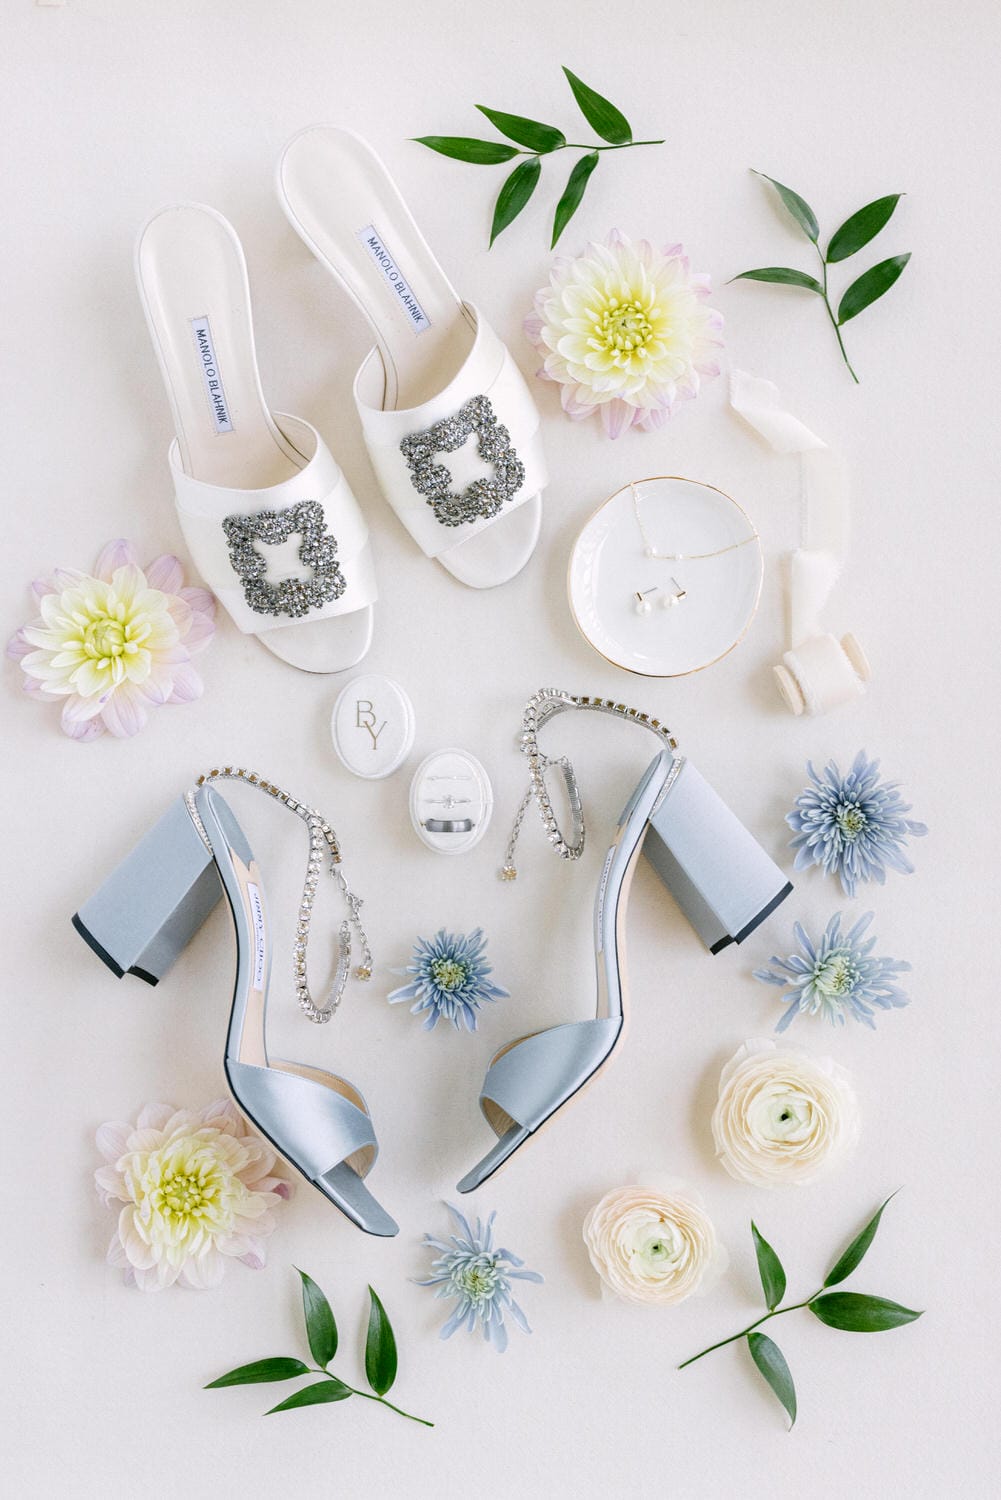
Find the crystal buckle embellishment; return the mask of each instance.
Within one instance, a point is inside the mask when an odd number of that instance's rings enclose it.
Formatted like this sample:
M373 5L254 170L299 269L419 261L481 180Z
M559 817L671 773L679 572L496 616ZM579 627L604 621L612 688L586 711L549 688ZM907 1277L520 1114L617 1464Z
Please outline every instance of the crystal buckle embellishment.
M508 429L498 422L489 398L481 394L472 397L452 416L441 419L426 430L408 435L401 442L400 449L408 465L412 484L432 508L436 518L442 525L453 526L497 515L504 503L515 495L525 481L525 468L512 443ZM446 465L433 463L435 454L453 452L475 432L479 457L493 465L494 477L475 480L460 493L451 488L452 476Z
M231 564L242 582L246 603L255 613L300 618L312 608L320 607L339 598L345 590L346 581L336 558L337 542L327 530L322 505L316 501L303 501L279 511L264 511L250 516L228 516L222 523L227 540ZM253 544L280 544L296 533L302 538L298 551L299 560L314 570L311 578L289 578L272 584L266 577L267 562Z

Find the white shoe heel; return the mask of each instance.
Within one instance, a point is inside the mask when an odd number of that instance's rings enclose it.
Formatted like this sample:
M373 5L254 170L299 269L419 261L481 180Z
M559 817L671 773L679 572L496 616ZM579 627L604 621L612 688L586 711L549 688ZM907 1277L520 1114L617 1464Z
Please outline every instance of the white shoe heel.
M321 437L306 421L270 411L264 399L255 354L248 278L242 247L231 225L213 209L197 204L178 204L156 213L141 230L136 247L136 274L144 310L172 408L177 436L168 453L180 524L196 566L241 631L254 634L277 656L306 671L335 672L355 665L369 650L377 590L366 524L348 484Z

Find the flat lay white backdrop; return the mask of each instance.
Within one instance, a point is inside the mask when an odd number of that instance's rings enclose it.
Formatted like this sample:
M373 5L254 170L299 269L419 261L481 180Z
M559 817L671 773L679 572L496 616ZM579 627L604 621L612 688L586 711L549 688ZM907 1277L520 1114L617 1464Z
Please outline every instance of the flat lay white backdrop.
M75 745L4 670L6 896L3 1190L4 1453L10 1494L38 1497L346 1495L427 1497L718 1496L994 1494L997 1193L995 676L997 569L996 193L998 9L988 0L850 3L486 4L76 0L57 8L4 0L3 189L4 634L29 617L28 579L56 564L87 568L107 537L133 536L145 558L180 546L165 460L170 418L131 279L133 233L150 211L176 198L210 202L235 223L248 255L265 392L320 427L354 484L373 529L382 593L368 669L389 672L414 698L418 734L408 766L382 784L353 780L333 758L326 723L341 680L301 676L223 623L203 662L204 700L157 714L140 740ZM521 577L497 592L469 592L417 553L376 492L350 400L350 381L368 338L353 309L284 223L271 186L277 152L291 132L318 119L359 129L384 156L447 270L533 372L519 323L549 266L547 223L570 162L547 162L535 201L488 255L486 228L503 171L451 163L407 141L422 132L479 134L475 101L577 127L562 62L622 105L638 132L668 144L606 157L561 248L571 252L611 228L689 247L695 269L711 271L733 362L776 380L796 414L848 457L854 484L853 558L826 621L859 634L875 666L870 696L825 720L793 720L769 680L783 644L777 557L795 541L795 472L731 417L720 379L660 433L609 441L560 415L554 387L537 385L552 475L539 551ZM513 887L495 877L524 772L513 745L522 701L542 682L611 695L669 719L690 757L787 867L783 819L807 760L878 753L933 831L914 847L918 873L859 895L850 910L876 909L881 951L912 959L911 1008L881 1018L876 1034L798 1022L790 1039L851 1069L865 1114L853 1164L814 1187L765 1193L738 1186L714 1163L708 1124L719 1068L745 1037L768 1035L779 1011L749 970L842 904L837 886L814 872L744 948L709 959L647 867L639 869L629 914L632 1028L615 1066L468 1206L498 1212L501 1237L547 1277L521 1299L534 1329L499 1358L478 1340L436 1338L444 1307L408 1281L426 1270L420 1234L446 1228L441 1200L491 1140L475 1102L488 1055L517 1034L591 1012L589 929L597 850L654 745L629 728L574 715L550 739L576 758L592 829L591 857L568 869L551 857L530 815ZM371 931L377 974L322 1031L301 1021L283 977L303 854L299 825L245 791L232 794L267 877L281 944L270 1016L274 1050L341 1071L366 1092L383 1150L370 1184L402 1226L389 1243L362 1237L303 1183L281 1218L263 1273L235 1265L218 1291L139 1296L102 1261L114 1218L93 1196L94 1128L158 1098L193 1107L219 1095L232 940L220 909L158 990L112 979L70 931L70 913L198 770L229 760L252 765L329 811ZM767 554L763 603L745 643L711 670L674 683L634 679L604 663L576 634L565 603L565 561L582 519L627 478L660 471L707 480L735 496L757 521ZM731 1270L708 1298L663 1311L603 1302L579 1238L583 1212L608 1188L642 1178L686 1179L701 1192L731 1255ZM795 1314L776 1333L798 1382L801 1416L792 1436L741 1347L676 1374L678 1361L754 1318L759 1301L748 1226L752 1214L787 1263L791 1293L809 1294L848 1235L902 1184L855 1285L928 1310L922 1321L885 1337L850 1337ZM363 1402L260 1420L275 1387L205 1393L199 1386L235 1363L303 1348L293 1262L327 1288L342 1328L341 1374L359 1379L367 1281L382 1293L400 1342L399 1402L438 1423L432 1433ZM790 290L724 282L751 264L811 265L810 252L749 166L801 189L829 231L864 201L906 189L893 223L843 278L891 252L915 252L898 287L846 331L862 386L851 385L820 306ZM512 990L473 1036L433 1033L382 1000L416 933L485 925L498 979ZM495 779L496 825L471 855L451 862L422 849L406 818L408 776L427 751L452 742L472 749Z

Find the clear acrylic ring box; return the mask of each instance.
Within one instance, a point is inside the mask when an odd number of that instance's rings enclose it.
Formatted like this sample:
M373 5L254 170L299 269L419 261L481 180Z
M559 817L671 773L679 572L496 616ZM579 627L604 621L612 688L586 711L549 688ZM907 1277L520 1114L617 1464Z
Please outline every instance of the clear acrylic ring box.
M758 607L763 575L762 549L756 529L745 511L725 493L709 484L674 476L659 476L635 481L618 490L593 513L576 538L568 568L568 596L573 619L584 638L606 660L638 675L673 678L698 671L721 659L743 639Z

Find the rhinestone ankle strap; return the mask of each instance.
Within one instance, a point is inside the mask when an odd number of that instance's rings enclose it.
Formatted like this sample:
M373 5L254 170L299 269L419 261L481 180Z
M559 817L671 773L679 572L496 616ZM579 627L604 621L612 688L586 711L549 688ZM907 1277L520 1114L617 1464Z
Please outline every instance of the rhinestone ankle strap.
M519 743L521 751L528 757L530 783L516 814L500 874L502 880L511 881L518 877L514 859L515 848L528 807L532 800L536 801L550 843L561 858L574 861L583 853L585 842L585 825L579 787L573 766L568 757L549 758L538 747L538 732L556 715L571 709L583 709L596 711L632 721L648 729L671 751L677 750L677 742L670 729L654 717L611 699L573 695L559 689L548 688L538 690L526 704ZM545 781L546 771L558 766L564 778L570 811L572 828L571 841L566 839L559 827Z
M367 937L359 916L362 900L351 891L342 869L340 849L333 828L316 809L300 802L275 784L244 768L215 767L197 778L196 786L228 779L254 786L288 808L306 824L309 835L309 852L305 882L299 906L293 954L293 980L300 1005L308 1019L318 1024L326 1023L340 1005L350 972L352 926L358 938L362 962L354 969L354 978L367 982L372 976L372 956ZM339 925L338 954L333 980L325 1005L318 1006L311 996L306 975L306 957L314 899L324 852L327 857L331 875L341 888L350 917ZM196 829L211 851L211 843L196 806L194 791L185 794L185 800Z

